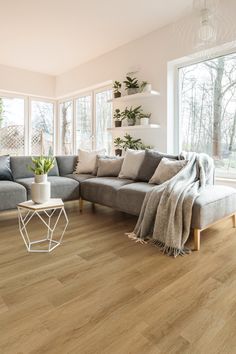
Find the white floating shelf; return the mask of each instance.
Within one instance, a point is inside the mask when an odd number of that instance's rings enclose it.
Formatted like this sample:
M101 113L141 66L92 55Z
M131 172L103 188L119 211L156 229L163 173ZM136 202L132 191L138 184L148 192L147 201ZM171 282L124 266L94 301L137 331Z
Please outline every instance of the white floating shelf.
M123 102L127 101L140 99L145 98L149 98L154 96L158 96L161 94L157 91L152 90L151 92L140 92L135 94L122 96L118 98L114 98L107 101L108 102Z
M141 125L127 126L117 127L109 128L106 130L111 131L115 132L114 131L120 132L119 131L138 130L143 129L143 130L146 129L159 129L160 127L160 125L156 124L151 124L147 125Z

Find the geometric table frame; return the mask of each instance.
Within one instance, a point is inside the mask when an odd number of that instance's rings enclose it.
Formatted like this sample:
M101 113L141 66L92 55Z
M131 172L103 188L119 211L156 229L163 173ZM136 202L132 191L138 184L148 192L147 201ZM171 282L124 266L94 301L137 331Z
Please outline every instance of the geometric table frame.
M24 242L28 252L50 252L54 249L61 244L64 235L68 224L68 218L64 208L64 202L60 199L50 199L47 203L41 204L35 204L31 200L26 202L21 203L17 205L18 211L19 229ZM27 229L27 226L33 218L34 216L38 217L47 228L46 236L44 238L34 241L30 241L30 236ZM65 219L65 225L60 237L59 241L54 240L53 237L54 231L55 231L59 221L63 215ZM33 248L31 247L44 242L48 244L48 247L45 249L41 249ZM57 210L59 210L59 213L54 223L52 223L52 218ZM44 219L40 214L44 215L46 219Z

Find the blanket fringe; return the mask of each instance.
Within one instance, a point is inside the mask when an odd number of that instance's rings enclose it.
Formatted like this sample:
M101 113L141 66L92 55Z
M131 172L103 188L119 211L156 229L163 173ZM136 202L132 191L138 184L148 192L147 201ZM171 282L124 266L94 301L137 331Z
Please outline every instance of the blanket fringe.
M161 250L163 254L165 254L169 256L173 256L175 258L180 255L180 256L184 256L184 255L192 253L191 252L191 250L187 248L184 248L180 249L169 246L168 246L164 243L158 240L151 240L149 241Z
M133 232L131 233L125 233L126 236L137 243L145 244L149 243L143 239L137 237L135 233Z

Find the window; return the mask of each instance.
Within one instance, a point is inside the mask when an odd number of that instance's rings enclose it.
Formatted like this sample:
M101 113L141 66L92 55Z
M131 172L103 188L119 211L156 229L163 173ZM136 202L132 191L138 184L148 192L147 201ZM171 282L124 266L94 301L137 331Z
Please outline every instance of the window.
M111 128L112 126L112 105L108 100L112 98L112 90L104 90L106 91L98 92L95 94L95 98L96 102L95 101L96 109L96 148L98 149L105 148L107 153L109 154L111 153L112 145L112 137L111 133L107 131L107 128Z
M73 101L69 100L71 101L64 102L60 104L60 142L59 140L60 146L60 150L63 155L69 155L73 154Z
M8 154L13 155L24 155L25 149L25 135L24 112L24 99L20 98L0 97L0 155Z
M31 155L53 155L54 133L54 120L53 107L53 103L40 101L31 101Z
M86 149L100 149L105 148L107 153L111 153L112 147L112 136L106 129L112 127L112 103L108 102L112 97L112 91L109 87L104 89L98 90L87 93L73 99L60 103L59 107L60 117L60 153L65 154L72 154L74 151L76 154L79 148ZM73 107L75 107L74 112Z
M205 152L214 158L217 176L227 178L236 178L236 53L208 60L195 64L186 66L179 69L179 105L180 127L180 137L182 149L186 151Z
M92 97L91 95L87 95L85 96L79 97L76 101L76 151L80 148L87 149L91 149L93 148L92 144L93 134L92 112Z

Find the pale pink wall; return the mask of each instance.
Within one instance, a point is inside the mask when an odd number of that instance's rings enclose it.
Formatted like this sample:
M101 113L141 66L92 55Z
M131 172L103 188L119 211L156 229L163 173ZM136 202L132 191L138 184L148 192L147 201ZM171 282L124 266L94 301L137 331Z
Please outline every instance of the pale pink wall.
M55 98L55 77L48 75L16 68L0 65L0 91L6 91L15 92L23 94L39 96L51 98Z
M88 87L112 80L123 80L125 73L138 68L140 72L139 77L151 82L154 89L159 90L162 95L154 102L152 121L154 123L160 123L161 127L156 134L156 146L160 149L165 151L167 148L167 65L169 61L188 55L193 52L193 18L189 17L182 20L174 25L170 25L108 53L89 62L61 75L56 78L56 96L61 96L70 94ZM236 40L235 29L233 27L235 24L236 0L225 0L221 2L223 6L220 12L226 20L226 28L228 25L228 32L220 34L217 45L229 41Z

